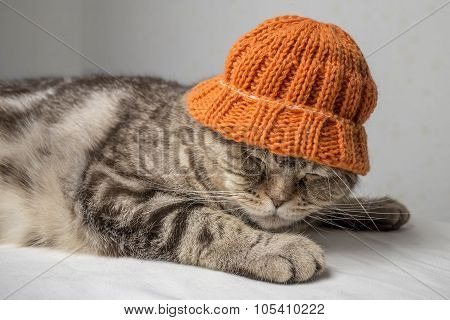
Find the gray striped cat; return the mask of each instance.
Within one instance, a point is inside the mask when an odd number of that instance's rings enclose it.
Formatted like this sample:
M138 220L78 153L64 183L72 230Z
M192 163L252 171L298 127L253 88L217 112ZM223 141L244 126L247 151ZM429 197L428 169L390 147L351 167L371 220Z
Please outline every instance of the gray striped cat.
M86 78L53 78L0 82L0 242L27 246L42 246L108 256L126 256L144 259L156 259L199 266L278 283L304 282L324 271L324 256L321 248L301 233L308 225L365 230L396 230L408 220L409 214L402 204L389 198L370 199L356 199L350 196L357 179L355 174L295 158L274 155L264 150L226 140L214 132L198 124L186 113L183 98L186 88L179 85L148 77L96 77Z

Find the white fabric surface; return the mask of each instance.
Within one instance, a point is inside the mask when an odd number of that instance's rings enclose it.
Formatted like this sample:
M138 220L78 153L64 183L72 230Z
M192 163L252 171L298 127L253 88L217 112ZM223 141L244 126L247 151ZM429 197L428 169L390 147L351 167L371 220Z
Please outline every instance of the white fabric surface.
M162 262L109 258L73 254L43 274L43 272L68 255L62 252L41 249L0 246L0 298L4 298L16 291L9 299L441 299L450 295L450 219L437 221L422 217L413 216L412 222L400 231L385 233L353 233L378 252L369 248L343 231L327 231L312 236L326 249L328 272L320 279L310 283L290 285L276 285L211 270Z

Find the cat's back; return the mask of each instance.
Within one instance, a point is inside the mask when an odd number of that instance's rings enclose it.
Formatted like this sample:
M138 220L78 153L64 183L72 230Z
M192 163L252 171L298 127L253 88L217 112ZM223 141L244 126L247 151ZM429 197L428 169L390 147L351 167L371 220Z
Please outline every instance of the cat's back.
M81 151L96 148L108 135L114 132L114 128L134 118L148 118L160 108L166 109L173 106L172 102L183 92L184 88L176 84L149 77L120 77L94 76L82 78L46 78L4 81L0 81L0 159L5 157L24 158L24 153L30 153L34 150L57 153L62 155L72 150Z
M77 174L82 167L88 153L98 147L108 134L118 123L121 119L119 115L122 101L130 95L130 90L125 83L120 85L112 79L99 77L89 78L53 78L31 79L0 82L0 183L5 187L29 187L34 182L38 182L35 176L44 172L48 173L49 168L42 168L49 164L62 175L66 175L65 170L71 170L66 173Z
M72 208L72 201L81 182L82 176L88 165L91 156L102 149L112 135L117 134L117 127L132 126L132 119L146 118L161 107L171 107L167 102L175 100L184 89L180 86L150 77L113 77L95 76L83 78L48 78L4 81L0 81L0 241L24 243L36 227L42 227L43 221L57 221L61 223L53 223L59 234L64 231L66 220L69 228ZM74 232L67 230L67 235Z

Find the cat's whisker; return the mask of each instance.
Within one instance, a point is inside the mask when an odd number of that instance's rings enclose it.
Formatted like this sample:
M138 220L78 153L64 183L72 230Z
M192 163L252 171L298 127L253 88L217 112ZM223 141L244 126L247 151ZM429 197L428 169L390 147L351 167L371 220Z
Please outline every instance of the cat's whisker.
M369 214L370 213L367 213L366 209L361 203L353 192L352 190L347 184L336 172L332 167L331 170L334 174L334 175L340 179L346 188L347 188L354 198L356 200L363 210L367 215L367 216L371 218ZM378 232L379 230L377 226L373 220L372 221L373 224L377 230Z
M348 230L348 229L342 226L329 221L330 220L320 218L315 216L311 216L311 218L321 222L329 224L337 228L344 230Z
M328 213L326 212L323 214L322 215L320 211L317 215L327 217L342 219L350 220L354 220L356 221L361 218L366 219L368 218L365 216L358 216L352 215L345 213L337 213L337 216L332 214L336 214L336 212L332 212Z
M364 220L368 221L372 220L367 217L363 216L357 216L351 215L347 216L341 215L332 215L328 214L320 215L320 214L317 216L325 216L326 218L330 218L334 220L351 220L364 221ZM372 218L374 220L384 220L384 218L378 217Z
M300 221L305 223L310 227L316 231L319 235L325 239L328 239L317 229L320 229L318 226L315 226L307 221L306 219L303 219ZM325 231L323 230L321 229L322 231Z
M366 214L366 213L378 215L386 214L397 215L400 213L398 212L387 212L367 210L364 212L358 209L347 209L335 208L331 206L327 207L325 207L323 208L329 210L329 212L334 212L338 211L340 213L348 213L356 216L355 212L356 213L362 213ZM377 208L372 208L375 209Z
M331 203L332 199L332 195L331 188L330 177L327 176L327 180L329 195L329 200Z
M389 202L389 200L372 201L368 201L360 200L361 204L366 205L370 205L379 204L382 208L383 203ZM354 207L354 204L350 203L335 203L332 205L339 207L344 207L348 206L350 207ZM350 199L352 199L351 197Z

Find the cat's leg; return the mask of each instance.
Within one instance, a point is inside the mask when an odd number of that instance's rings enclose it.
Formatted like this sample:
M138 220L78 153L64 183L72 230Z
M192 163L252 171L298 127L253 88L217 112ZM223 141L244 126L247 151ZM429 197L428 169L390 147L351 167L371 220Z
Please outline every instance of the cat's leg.
M396 230L409 221L410 215L408 209L401 203L389 197L384 197L380 198L365 198L349 199L336 204L331 208L316 215L316 220L321 222L322 225L333 228L343 228L352 230L369 231L387 231Z
M206 208L198 208L189 220L186 228L187 232L176 253L176 261L234 273L253 278L280 283L303 282L321 273L324 268L323 250L316 244L304 236L291 234L276 234L252 228L236 217Z
M125 184L107 175L97 173L91 176L91 181L86 187L79 203L79 207L90 233L98 240L90 242L99 250L98 254L165 260L185 264L194 265L278 283L303 282L321 273L324 268L324 258L322 248L304 236L292 234L276 234L252 228L237 217L178 196L156 191L135 188L129 181Z

